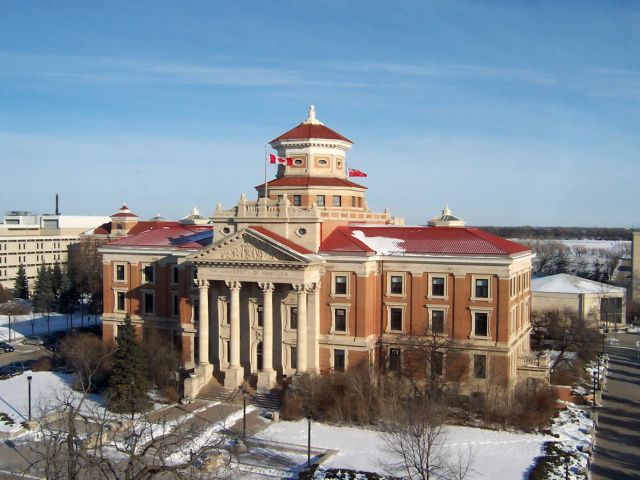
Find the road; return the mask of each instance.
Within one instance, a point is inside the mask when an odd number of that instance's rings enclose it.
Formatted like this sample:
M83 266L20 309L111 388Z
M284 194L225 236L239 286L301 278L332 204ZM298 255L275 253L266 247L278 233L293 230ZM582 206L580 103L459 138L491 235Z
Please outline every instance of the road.
M638 334L621 333L616 335L620 344L606 347L610 360L606 390L603 393L603 405L599 412L596 445L592 473L593 480L603 480L640 479L640 365L636 343L640 338Z
M0 356L0 366L6 365L13 362L17 361L36 360L43 356L51 356L51 352L43 347L35 345L26 345L11 342L15 348L15 352L1 353Z

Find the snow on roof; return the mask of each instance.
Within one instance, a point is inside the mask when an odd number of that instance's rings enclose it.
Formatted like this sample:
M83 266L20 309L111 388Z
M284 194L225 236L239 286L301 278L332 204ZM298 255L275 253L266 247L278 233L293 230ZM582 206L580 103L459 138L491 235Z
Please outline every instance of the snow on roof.
M568 274L562 273L561 274L551 275L543 277L537 277L532 279L532 288L533 292L550 293L592 294L615 293L624 293L625 288L610 285Z
M404 241L403 239L383 236L373 236L367 237L365 233L361 230L352 230L351 235L355 238L366 244L371 249L381 255L401 255L406 251L403 247Z

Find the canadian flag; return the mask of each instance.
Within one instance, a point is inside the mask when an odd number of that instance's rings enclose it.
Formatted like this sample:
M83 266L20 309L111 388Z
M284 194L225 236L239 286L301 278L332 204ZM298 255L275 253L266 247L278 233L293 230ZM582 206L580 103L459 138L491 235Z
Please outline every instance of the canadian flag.
M288 166L292 166L293 163L291 158L287 157L287 158L280 157L273 154L269 155L271 165L272 164L284 164Z
M349 168L348 171L348 176L351 177L367 177L367 174L359 170L351 168Z

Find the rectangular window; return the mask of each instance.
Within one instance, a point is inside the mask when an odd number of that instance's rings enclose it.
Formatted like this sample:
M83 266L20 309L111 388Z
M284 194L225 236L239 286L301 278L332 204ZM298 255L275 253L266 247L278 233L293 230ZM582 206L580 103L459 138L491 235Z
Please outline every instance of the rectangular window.
M172 284L178 284L179 282L179 273L178 266L176 265L172 265L171 269L172 273L172 278L171 280Z
M149 283L153 283L154 281L154 267L151 265L146 265L143 270L143 278L144 282Z
M390 330L398 331L402 331L402 326L403 308L390 308Z
M356 205L356 197L354 196L350 197L352 198L352 205L350 206L355 207Z
M477 378L482 379L486 378L486 355L474 355L473 366L474 377Z
M338 295L346 295L347 293L347 276L343 275L336 275L334 278L334 293Z
M292 346L291 348L290 346L291 364L291 368L293 369L297 369L297 347Z
M325 205L325 195L317 195L316 198L316 205L319 206L324 207Z
M116 266L116 280L119 281L125 281L125 265L119 264L117 265Z
M432 320L431 324L433 332L438 333L444 333L444 310L432 310Z
M347 330L346 309L335 309L334 314L334 330L340 332L346 332Z
M293 205L296 206L301 206L301 195L293 195Z
M390 293L393 294L402 294L403 292L403 276L399 275L392 275L390 278Z
M445 278L443 277L433 277L432 280L431 291L431 295L434 296L445 296Z
M146 314L153 314L154 312L154 294L152 293L144 293L143 306L145 315Z
M192 316L194 322L198 322L199 320L199 315L200 311L199 306L199 299L197 298L192 300L193 310Z
M124 311L125 309L125 301L126 295L125 297L125 292L117 292L116 297L117 295L116 308L119 311Z
M289 325L290 329L297 329L297 318L298 308L296 307L291 307L290 310L290 321Z
M482 312L475 312L474 317L474 336L481 336L485 337L488 336L488 313Z
M362 205L362 197L358 197L358 207L361 207Z
M401 371L401 350L398 348L389 348L389 371Z
M336 207L340 207L341 205L341 196L337 195L334 195L333 198L333 206Z
M174 294L173 296L172 294L172 315L177 316L179 315L179 296Z
M344 371L345 369L345 350L337 349L335 350L334 351L334 369L340 371Z
M443 375L443 352L432 352L431 363L431 376L439 375Z
M489 298L489 279L475 279L475 298Z
M264 310L264 309L263 305L257 305L257 320L258 326L263 326Z

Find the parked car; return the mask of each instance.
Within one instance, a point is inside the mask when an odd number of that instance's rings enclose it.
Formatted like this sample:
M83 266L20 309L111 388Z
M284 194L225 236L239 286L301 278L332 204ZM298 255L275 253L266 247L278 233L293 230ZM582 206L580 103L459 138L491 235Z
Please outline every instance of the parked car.
M25 361L19 361L13 362L7 365L0 367L0 379L17 376L21 374L25 371L31 369L33 364L33 360L29 360Z
M6 342L2 341L0 341L0 352L8 353L9 352L13 352L15 349L12 345Z
M44 345L44 340L41 336L35 335L31 335L33 336L29 336L25 337L24 344L39 345Z

